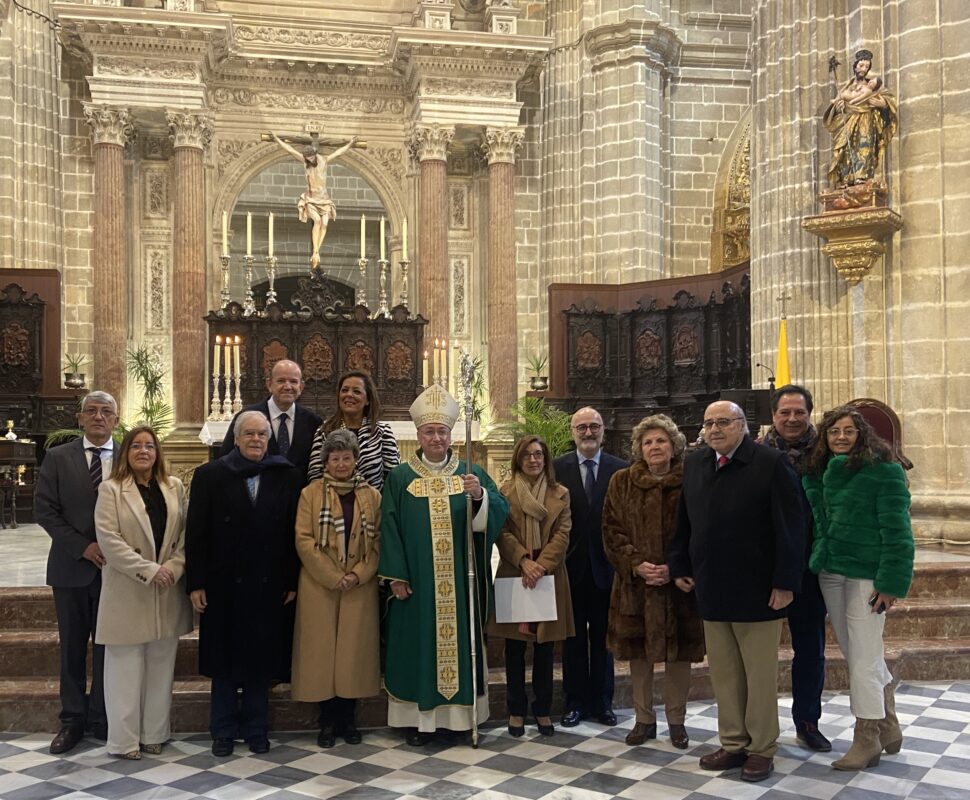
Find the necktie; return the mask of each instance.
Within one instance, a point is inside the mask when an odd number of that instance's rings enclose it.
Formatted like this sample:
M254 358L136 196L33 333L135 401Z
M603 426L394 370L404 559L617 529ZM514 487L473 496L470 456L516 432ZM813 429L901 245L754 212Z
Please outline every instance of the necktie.
M285 413L278 416L278 422L277 443L280 456L286 457L290 448L290 440L287 422L287 416Z
M246 478L247 488L252 502L255 506L257 499L257 484L258 476L254 475Z
M590 502L592 501L595 483L595 475L594 471L595 467L595 461L591 459L586 459L583 463L586 468L586 475L584 483L584 487L587 498Z
M720 455L717 461L718 469L722 468L727 464L728 464L730 459L725 455Z
M102 450L107 448L95 447L88 447L87 449L92 455L89 471L93 486L96 491L102 481L103 475L101 456Z

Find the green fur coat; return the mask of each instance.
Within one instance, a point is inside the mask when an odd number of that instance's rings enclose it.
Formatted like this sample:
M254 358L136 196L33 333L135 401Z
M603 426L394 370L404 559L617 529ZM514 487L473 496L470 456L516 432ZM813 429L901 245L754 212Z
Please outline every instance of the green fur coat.
M812 572L819 573L823 570L848 577L873 580L877 591L896 597L905 597L911 584L913 573L914 545L909 514L910 497L902 468L894 462L875 462L852 472L846 468L847 456L833 456L821 476L807 475L803 477L803 484L814 515L815 537L809 565Z

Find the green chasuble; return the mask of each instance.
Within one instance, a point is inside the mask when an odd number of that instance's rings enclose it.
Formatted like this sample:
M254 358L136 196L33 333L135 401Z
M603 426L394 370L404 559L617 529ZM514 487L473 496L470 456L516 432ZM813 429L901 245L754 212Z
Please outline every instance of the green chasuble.
M466 497L461 490L460 476L466 472L465 464L452 455L445 470L433 473L416 457L392 470L385 480L382 499L380 577L408 582L413 593L407 600L390 599L386 619L387 654L384 681L388 695L400 701L416 704L421 713L445 706L470 706L474 703L471 688L466 517ZM486 473L476 465L472 468L488 495L487 531L474 533L478 582L477 613L478 695L483 694L487 679L484 668L482 629L487 621L491 596L491 551L508 513L508 503Z

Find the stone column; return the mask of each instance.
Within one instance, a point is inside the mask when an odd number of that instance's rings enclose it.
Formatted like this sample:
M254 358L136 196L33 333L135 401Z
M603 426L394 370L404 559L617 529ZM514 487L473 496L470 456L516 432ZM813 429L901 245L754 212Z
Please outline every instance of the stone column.
M91 127L94 140L94 190L93 261L96 277L93 288L93 389L110 392L116 400L120 411L124 410L127 378L126 361L128 330L128 307L126 249L128 225L126 215L124 167L124 146L134 134L134 125L128 109L86 103L84 110L86 121Z
M206 342L206 327L203 319L207 311L205 276L206 269L205 232L206 207L204 197L203 154L212 137L211 121L202 113L168 112L166 116L174 144L174 209L172 306L173 310L173 393L176 428L181 429L200 425L204 418L207 381L205 358L199 355Z
M481 146L487 159L489 184L487 306L488 367L489 393L497 422L509 421L509 408L517 399L518 376L517 343L517 293L516 288L514 167L516 150L523 144L524 128L486 128Z
M455 133L454 126L420 125L414 127L411 136L411 148L420 163L418 275L419 310L429 321L426 334L431 338L449 336L450 322L448 264L449 209L447 179L447 148Z

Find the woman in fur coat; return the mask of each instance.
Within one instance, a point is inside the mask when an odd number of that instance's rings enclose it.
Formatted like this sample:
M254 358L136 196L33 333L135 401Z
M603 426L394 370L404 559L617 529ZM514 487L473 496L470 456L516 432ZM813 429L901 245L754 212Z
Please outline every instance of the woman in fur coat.
M691 662L703 661L705 653L703 629L693 594L678 591L670 580L665 554L669 542L676 532L677 510L681 492L683 455L686 447L685 437L670 418L662 414L646 417L633 429L631 445L631 466L616 473L610 482L603 510L602 534L605 552L616 570L611 595L607 644L616 659L629 660L637 721L625 740L628 745L638 745L657 736L656 716L652 706L654 664L665 662L665 708L670 738L674 746L684 750L689 744L685 723L687 697L690 686Z

